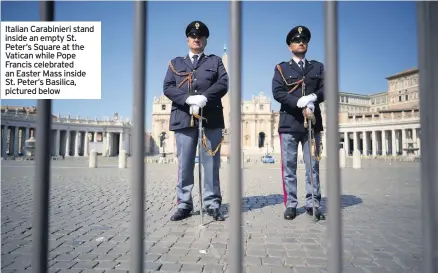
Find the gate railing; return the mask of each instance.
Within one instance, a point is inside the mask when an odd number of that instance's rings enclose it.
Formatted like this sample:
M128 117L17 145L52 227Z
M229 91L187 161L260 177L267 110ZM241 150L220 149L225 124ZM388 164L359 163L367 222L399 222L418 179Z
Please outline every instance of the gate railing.
M421 139L422 144L421 173L422 223L424 252L422 273L438 273L438 181L438 146L436 142L438 133L438 37L438 2L417 2L419 55L421 126L422 130ZM327 174L328 196L328 273L341 273L343 265L342 260L342 229L340 195L339 142L339 134L338 111L339 107L338 90L338 43L337 2L327 0L325 4L325 86L327 117ZM131 223L131 273L139 273L144 271L144 202L145 190L144 137L146 105L145 101L146 49L147 23L146 16L147 6L145 1L135 1L134 6L134 48L133 53L134 65L133 152L133 165L131 171L133 205ZM231 273L243 273L243 252L241 203L242 199L241 140L241 96L242 46L241 1L230 1L231 41L230 83L231 95L231 120L230 191L230 235L229 268ZM36 177L34 193L33 236L33 271L38 273L47 272L49 217L51 118L52 100L37 100L37 129ZM43 1L40 6L40 16L42 21L54 21L54 1Z

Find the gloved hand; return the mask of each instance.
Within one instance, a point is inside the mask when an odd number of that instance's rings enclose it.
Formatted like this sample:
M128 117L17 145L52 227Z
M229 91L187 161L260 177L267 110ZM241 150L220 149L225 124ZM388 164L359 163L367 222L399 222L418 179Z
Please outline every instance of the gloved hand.
M201 95L195 95L193 96L189 96L186 101L187 104L192 105L196 105L202 108L206 105L207 101L207 98L205 96Z
M199 114L199 110L200 110L199 106L195 105L191 105L190 108L190 113L191 115L194 114L198 115Z
M313 112L314 112L315 108L314 103L313 102L309 102L306 106L307 108Z
M202 108L206 105L207 101L207 98L203 95L195 95L194 98L195 96L194 100L194 104L200 107L201 108Z
M297 103L297 107L302 108L304 107L311 102L315 102L317 98L315 94L309 94L311 95L304 96L299 99Z
M195 96L189 96L186 100L185 102L189 105L193 105L195 102L196 101Z

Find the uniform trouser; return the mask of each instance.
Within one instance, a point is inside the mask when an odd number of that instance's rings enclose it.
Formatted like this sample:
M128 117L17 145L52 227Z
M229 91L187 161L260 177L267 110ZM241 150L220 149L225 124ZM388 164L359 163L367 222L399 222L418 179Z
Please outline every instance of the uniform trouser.
M198 145L198 127L194 128L187 128L175 131L177 149L178 165L177 198L178 208L187 209L193 209L192 190L194 186L194 172L196 152ZM201 147L201 162L203 171L202 176L204 184L203 193L204 209L211 209L220 208L222 200L221 193L219 176L220 162L220 148L214 156L207 153L204 147ZM204 131L207 139L206 143L207 149L214 150L220 142L222 135L222 129L213 129L205 128Z
M305 176L306 188L306 203L305 207L310 208L312 207L312 190L313 190L315 201L315 207L318 208L320 203L321 198L319 174L319 162L312 155L311 167L309 163L309 156L308 133L281 133L280 137L282 173L284 200L285 207L289 207L296 208L298 204L297 195L297 177L296 173L297 169L297 164L298 144L301 142L303 150L303 156L306 172ZM319 153L320 134L318 132L315 136L315 141L317 146L316 153ZM312 189L310 177L310 168L313 174L313 189Z

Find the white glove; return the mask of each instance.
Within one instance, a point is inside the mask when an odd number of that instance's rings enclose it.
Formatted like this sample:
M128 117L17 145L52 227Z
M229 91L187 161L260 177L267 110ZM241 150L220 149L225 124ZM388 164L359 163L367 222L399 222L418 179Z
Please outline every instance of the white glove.
M313 112L314 112L315 107L313 102L309 102L306 107Z
M207 98L203 95L198 95L196 96L195 97L195 104L201 108L202 108L206 105L207 101Z
M202 108L206 105L207 101L207 98L203 95L195 95L187 98L186 103L190 105L196 105Z
M311 102L315 102L317 98L315 94L309 94L311 95L304 96L299 99L297 103L297 107L302 108L304 107Z
M196 98L195 100L195 96L189 96L186 100L185 102L189 105L191 105L195 104Z
M199 108L200 110L199 106L195 105L191 105L190 109L190 113L191 115L194 114L198 115L199 113Z

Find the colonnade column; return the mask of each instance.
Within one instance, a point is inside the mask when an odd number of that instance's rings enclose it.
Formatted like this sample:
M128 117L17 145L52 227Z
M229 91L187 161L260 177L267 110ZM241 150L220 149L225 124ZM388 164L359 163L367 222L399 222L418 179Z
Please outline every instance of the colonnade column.
M61 132L60 130L56 130L56 136L55 140L56 138L55 149L55 155L58 156L60 155L60 136Z
M89 135L88 131L85 132L84 141L84 147L83 154L84 156L88 156L89 152L88 154L89 146Z
M365 131L362 132L363 136L363 150L362 154L365 156L369 155L368 154L367 151L368 153L368 143L367 132Z
M396 140L396 132L394 128L391 132L392 132L392 156L396 156L397 155Z
M376 131L372 131L372 155L375 156L377 155L377 142Z
M71 156L70 155L70 136L71 138L70 130L66 130L66 140L65 153L65 157Z

